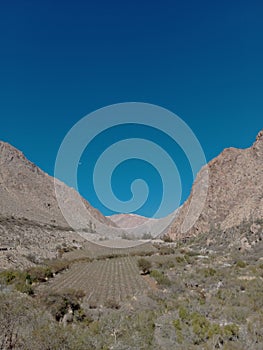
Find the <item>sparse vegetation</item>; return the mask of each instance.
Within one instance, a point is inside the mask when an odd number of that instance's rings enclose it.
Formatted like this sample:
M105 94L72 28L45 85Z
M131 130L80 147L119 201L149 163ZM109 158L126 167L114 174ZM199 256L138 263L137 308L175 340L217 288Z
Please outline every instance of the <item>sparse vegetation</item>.
M157 270L153 270L150 272L150 276L154 278L160 286L161 285L169 286L171 283L168 277L163 273Z
M3 349L8 349L6 344L9 340L11 349L79 349L143 349L148 350L177 348L182 349L263 349L263 303L262 240L249 250L241 251L235 246L226 247L223 251L217 241L204 250L206 236L202 235L177 248L167 243L161 243L153 250L147 245L127 250L103 247L96 248L91 252L87 247L62 254L64 259L45 260L42 264L22 270L5 270L0 273L0 320L5 319L11 332L0 322L0 344L5 344Z

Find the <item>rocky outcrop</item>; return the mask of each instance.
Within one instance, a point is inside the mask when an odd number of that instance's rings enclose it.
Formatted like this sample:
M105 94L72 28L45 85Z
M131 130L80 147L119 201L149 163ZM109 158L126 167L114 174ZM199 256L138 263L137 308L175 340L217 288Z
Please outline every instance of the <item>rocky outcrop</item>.
M263 217L263 129L257 136L254 144L249 149L242 149L230 148L226 149L217 157L208 163L199 173L194 183L190 196L180 209L177 218L170 227L167 233L173 239L194 235L204 232L208 232L212 226L219 227L223 230L239 225L243 220L255 220ZM205 201L201 213L193 226L186 230L183 229L185 221L192 218L187 218L191 201L196 200L195 204L197 209L204 191L203 192L202 182L208 171L209 176L208 187Z
M78 200L81 201L87 210L86 217L78 224L84 228L89 226L89 221L97 220L102 223L111 226L116 226L107 218L102 215L99 211L94 208L72 188L70 188L60 181L51 177L40 169L34 164L25 158L22 152L5 142L0 142L0 214L3 216L23 217L36 222L51 224L58 226L69 226L62 214L58 204L54 186L54 181L61 190L65 199L69 204L71 209L71 213L73 217L78 215L78 207L73 204Z
M0 269L12 266L23 267L46 258L52 258L56 257L58 246L71 247L82 242L91 235L98 236L116 230L116 225L94 208L72 188L45 173L34 164L25 158L23 154L8 143L0 142ZM80 228L80 232L75 232L63 215L57 200L54 183L58 187L72 217ZM80 216L79 205L82 211ZM100 232L100 224L102 232Z

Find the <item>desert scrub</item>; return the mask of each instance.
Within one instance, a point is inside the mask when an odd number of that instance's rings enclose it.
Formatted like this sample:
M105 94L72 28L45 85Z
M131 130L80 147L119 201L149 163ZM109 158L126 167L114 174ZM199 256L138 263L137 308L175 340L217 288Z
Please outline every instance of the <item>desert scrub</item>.
M185 263L186 262L184 256L179 255L181 256L176 256L175 261L176 259L176 262L180 264L181 263Z
M81 318L83 321L85 318L80 305L80 300L84 297L84 293L81 291L70 290L66 290L62 293L56 293L52 292L45 294L42 298L43 303L48 309L56 321L60 321L63 317L68 311L70 308L74 315L77 311L77 318Z
M182 332L181 320L177 319L173 321L173 325L176 330L177 342L177 343L182 344L184 339Z
M53 273L50 267L40 266L32 268L31 268L27 270L27 277L30 281L30 283L37 282L44 282L49 278L53 277Z
M145 259L146 258L140 258L137 263L139 268L143 273L143 274L147 274L150 273L150 269L152 265L150 261Z
M215 322L211 322L206 316L198 312L189 312L189 310L181 306L178 311L178 318L173 321L173 325L176 330L177 337L181 338L185 335L189 340L189 336L191 339L191 343L198 345L206 343L210 339L214 338L215 336L223 342L236 341L239 336L239 327L233 323L225 325L221 325Z
M2 271L0 274L0 278L4 283L9 284L16 279L16 278L18 274L18 272L13 270L5 270L7 271Z
M34 291L31 285L25 283L21 281L15 284L15 289L20 292L23 293L33 296L31 295L34 295Z
M38 266L34 267L28 269L24 271L18 270L7 270L0 273L0 278L5 284L9 285L13 285L16 290L20 292L31 295L35 294L33 289L32 284L38 282L45 282L49 278L53 277L52 271L49 267L43 266Z
M217 273L217 272L214 268L210 267L206 268L204 268L199 270L200 273L206 278L215 276Z
M150 272L150 276L155 279L158 284L162 285L169 286L171 285L171 281L169 279L164 273L157 270L153 270Z
M241 268L245 268L247 266L245 262L242 260L238 260L236 263L236 267Z
M52 272L52 273L56 274L65 270L69 268L70 264L70 262L66 260L55 259L53 260L47 260L46 259L45 264Z
M159 268L168 269L175 267L174 259L170 258L166 258L168 259L164 259L163 261L159 261L156 263Z
M167 246L161 246L159 249L159 254L162 255L168 255L173 254L175 253L175 249L171 247Z
M11 285L15 288L14 289L22 293L28 294L29 295L33 295L34 293L33 289L31 286L32 282L31 281L30 276L26 271L14 270L7 270L0 273L0 281L5 284L7 285Z

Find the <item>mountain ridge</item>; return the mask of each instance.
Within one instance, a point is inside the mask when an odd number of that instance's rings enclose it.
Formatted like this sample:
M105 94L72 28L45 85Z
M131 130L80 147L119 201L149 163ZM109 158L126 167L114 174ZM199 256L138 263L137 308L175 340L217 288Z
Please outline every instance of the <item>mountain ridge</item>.
M57 257L58 248L62 246L69 249L79 246L92 236L95 240L99 238L97 231L100 227L111 234L116 231L116 225L94 208L72 188L47 174L25 157L23 153L8 143L0 141L0 249L8 250L8 254L0 253L0 267L24 267L32 264L32 260L39 261L44 259ZM72 216L79 225L80 231L76 232L64 217L59 206L54 184L63 196ZM79 205L84 209L84 215L79 216Z
M225 149L215 158L202 168L198 174L194 183L189 197L184 203L180 209L176 219L166 232L171 238L176 239L210 231L211 226L217 226L224 230L237 225L244 220L248 220L251 216L254 219L263 217L263 130L261 130L256 137L256 139L252 146L244 149L240 149L232 147ZM194 225L188 231L183 231L182 226L187 214L193 195L197 198L200 192L198 186L202 183L203 175L207 170L209 175L208 189L204 207Z

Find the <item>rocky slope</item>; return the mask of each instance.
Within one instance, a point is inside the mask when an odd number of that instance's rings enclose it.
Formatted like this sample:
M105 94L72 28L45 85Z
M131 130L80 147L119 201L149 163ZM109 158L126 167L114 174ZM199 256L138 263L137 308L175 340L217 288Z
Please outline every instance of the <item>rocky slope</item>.
M82 202L88 210L87 211L87 216L84 221L78 224L82 227L87 227L90 219L93 220L93 218L108 225L115 226L111 221L103 216L99 211L92 207L87 201L80 197L74 189L70 188L58 180L53 178L41 170L34 164L25 158L22 153L7 143L0 142L0 209L0 213L5 216L23 217L33 221L49 224L54 224L58 226L69 226L64 218L58 205L54 187L54 180L59 187L68 202L72 202L71 208L72 216L77 216L77 208L73 206L75 198L80 198ZM89 217L88 212L92 214Z
M208 231L213 227L219 228L225 230L238 225L243 221L260 219L263 218L263 129L257 136L254 144L249 149L242 149L230 148L226 149L217 157L208 163L199 173L194 183L190 196L180 209L176 219L167 232L169 236L173 239L194 235ZM203 197L204 193L202 185L207 171L209 175L208 189L206 198L204 202L204 206L199 217L191 228L186 229L185 220L192 220L188 216L191 201L195 201L195 205L197 209L201 202L199 199Z
M104 234L103 230L111 232L115 230L116 225L94 208L73 189L58 180L56 180L41 170L31 162L25 158L23 154L12 146L4 142L0 142L0 251L11 248L9 255L15 255L19 252L18 256L22 257L31 254L36 255L36 257L54 257L56 253L56 246L60 244L70 245L74 242L82 242L85 237L92 231L91 235L96 236L95 232L101 229L100 234ZM57 201L54 185L54 181L59 189L70 212L71 217L76 221L76 225L83 231L82 237L73 230L63 216ZM15 258L19 266L23 259ZM8 264L1 261L2 254L0 258L0 266ZM80 205L82 211L80 216Z

